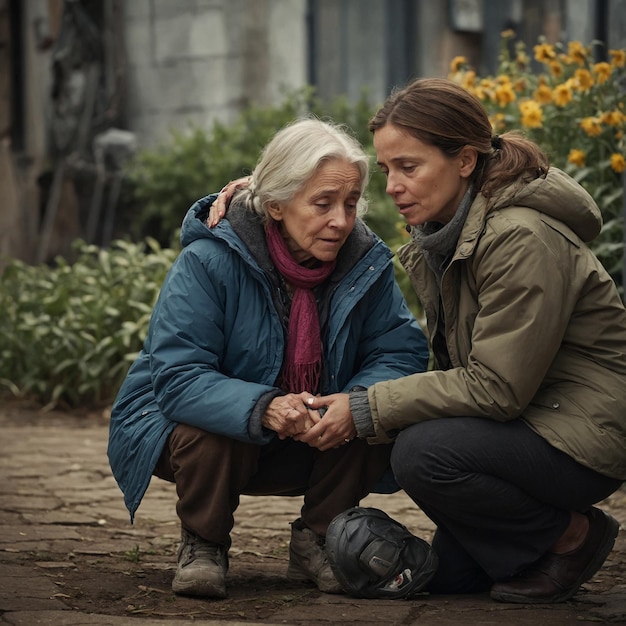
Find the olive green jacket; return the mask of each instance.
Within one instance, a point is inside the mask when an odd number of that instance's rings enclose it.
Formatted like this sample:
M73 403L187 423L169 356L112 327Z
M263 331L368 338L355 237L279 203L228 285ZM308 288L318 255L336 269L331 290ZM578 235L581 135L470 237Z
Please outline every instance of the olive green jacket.
M445 317L445 336L451 367L378 383L369 388L368 396L376 435L368 441L378 443L392 439L400 429L424 420L458 416L480 416L504 422L521 417L546 440L581 463L613 478L626 479L626 312L612 279L585 244L599 234L602 221L600 211L590 196L566 174L552 167L546 177L508 187L488 201L479 194L472 204L453 257L441 280L441 313L436 279L414 240L402 247L398 254L423 305L429 334L433 338L441 314Z

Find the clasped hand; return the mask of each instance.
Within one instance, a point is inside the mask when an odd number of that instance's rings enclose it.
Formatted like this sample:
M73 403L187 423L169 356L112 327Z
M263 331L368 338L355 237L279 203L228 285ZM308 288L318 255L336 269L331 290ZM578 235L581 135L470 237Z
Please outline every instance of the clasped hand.
M270 403L263 417L263 426L275 431L280 439L290 437L323 451L343 445L353 439L356 433L349 407L349 396L345 394L336 394L324 397L314 397L311 393L303 392L299 394L289 394L275 398ZM322 416L319 409L325 409Z

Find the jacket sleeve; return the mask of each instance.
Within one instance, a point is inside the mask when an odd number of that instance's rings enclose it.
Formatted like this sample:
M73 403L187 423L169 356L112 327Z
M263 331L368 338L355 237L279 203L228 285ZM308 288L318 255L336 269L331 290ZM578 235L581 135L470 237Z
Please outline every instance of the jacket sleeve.
M469 353L460 355L453 369L418 374L398 380L379 383L369 389L369 399L378 442L386 441L404 427L424 420L457 416L478 416L503 421L518 418L534 397L560 348L577 296L570 283L569 247L577 243L548 228L532 228L503 220L490 227L491 231L471 258L464 262L471 264L467 274L475 277L476 316L471 320L447 320L447 339L453 347L463 343L470 346ZM459 342L455 334L466 332L469 336L465 342Z
M208 431L245 441L251 441L248 421L259 399L274 389L272 383L279 366L278 347L254 326L258 305L266 314L261 298L250 298L248 310L242 310L240 293L252 279L241 270L242 261L225 251L203 256L197 254L193 244L181 252L162 287L149 328L149 354L153 388L159 409L167 419L195 426ZM257 430L255 440L262 443L273 435ZM196 245L207 246L206 241Z

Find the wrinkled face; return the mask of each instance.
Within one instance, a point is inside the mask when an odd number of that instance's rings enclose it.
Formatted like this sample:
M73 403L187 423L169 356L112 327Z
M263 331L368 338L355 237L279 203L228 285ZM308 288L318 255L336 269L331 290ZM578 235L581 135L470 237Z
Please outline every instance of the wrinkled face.
M391 196L406 222L411 225L419 225L430 222L448 223L454 215L469 185L468 178L474 169L476 162L476 152L467 145L456 157L449 157L438 148L430 144L425 143L410 135L398 126L388 124L375 131L373 141L377 157L378 166L387 178L386 192Z
M270 206L267 210L273 219L280 222L281 231L295 260L300 264L315 259L326 262L334 260L353 228L357 212L357 204L361 195L361 174L355 165L343 160L334 159L323 162L303 189L288 202Z

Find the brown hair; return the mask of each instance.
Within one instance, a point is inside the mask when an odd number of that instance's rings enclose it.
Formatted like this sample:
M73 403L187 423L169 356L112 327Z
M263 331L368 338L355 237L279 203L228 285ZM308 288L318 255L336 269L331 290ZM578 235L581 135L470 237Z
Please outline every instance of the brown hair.
M497 189L518 179L529 180L545 174L550 166L546 154L535 144L518 131L509 131L500 136L494 135L486 110L479 100L459 85L449 80L434 78L425 78L416 80L402 89L393 92L369 123L369 130L374 133L387 124L401 127L408 133L423 142L434 146L450 157L457 155L465 146L472 146L478 153L477 164L471 179L475 188L486 196L492 195Z

